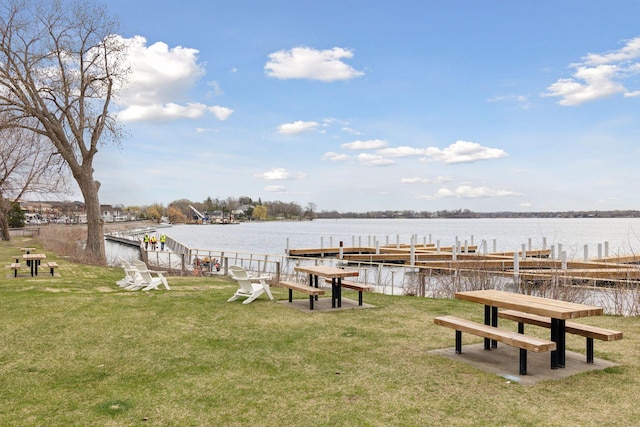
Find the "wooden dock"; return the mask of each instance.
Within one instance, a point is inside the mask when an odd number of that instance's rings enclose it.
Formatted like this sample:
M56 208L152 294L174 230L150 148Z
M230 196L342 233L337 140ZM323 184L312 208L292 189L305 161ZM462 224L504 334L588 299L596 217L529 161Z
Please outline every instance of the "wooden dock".
M289 249L288 255L294 257L337 257L342 263L357 264L381 264L412 265L422 270L437 274L447 274L453 272L473 274L482 272L517 277L523 281L537 282L558 280L575 282L590 281L600 282L615 281L629 281L640 282L640 255L619 255L587 260L563 260L550 258L551 250L545 249L481 254L477 252L477 246L469 246L462 250L458 248L455 254L452 247L442 247L438 249L433 245L395 245L381 246L377 248L368 246L356 247L342 247Z

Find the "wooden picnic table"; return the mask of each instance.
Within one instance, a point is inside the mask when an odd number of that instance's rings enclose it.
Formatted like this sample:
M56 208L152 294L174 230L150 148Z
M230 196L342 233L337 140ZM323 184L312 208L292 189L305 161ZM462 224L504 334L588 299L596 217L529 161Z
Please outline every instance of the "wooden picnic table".
M30 254L23 254L23 258L27 263L27 265L30 265L31 271L31 276L37 276L38 274L38 267L43 259L46 259L46 254L32 254L28 253Z
M293 269L298 272L309 274L309 285L318 288L318 278L322 277L326 279L331 279L332 295L332 308L341 307L341 282L343 277L354 277L359 275L359 271L341 269L336 267L326 266L298 266Z
M478 291L455 292L455 298L462 300L484 304L485 308L484 318L485 324L497 327L498 315L498 308L510 309L542 316L551 317L551 341L556 342L556 349L551 352L551 369L564 368L565 364L565 351L566 319L602 315L604 310L600 307L592 306L545 298L496 290L478 290ZM498 343L485 338L485 349L489 349L489 345L495 348Z

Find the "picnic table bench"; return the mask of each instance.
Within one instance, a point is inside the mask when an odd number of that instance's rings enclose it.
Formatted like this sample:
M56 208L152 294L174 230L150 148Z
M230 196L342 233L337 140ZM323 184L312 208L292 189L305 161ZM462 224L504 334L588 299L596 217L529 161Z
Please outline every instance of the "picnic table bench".
M47 262L46 264L50 271L51 276L54 276L54 270L57 268L59 268L59 265L55 262Z
M611 341L623 339L623 333L619 331L611 330L569 321L565 322L565 329L567 333L582 336L586 338L586 355L587 363L594 363L594 339L605 341ZM524 323L546 328L551 328L551 318L528 313L521 312L513 310L503 310L498 313L498 318L511 320L518 323L518 333L524 333Z
M11 263L11 264L6 266L6 268L12 269L14 272L14 277L17 277L18 271L21 268L20 263L16 262L17 263Z
M546 340L499 328L495 326L487 325L464 319L462 319L452 316L442 316L434 318L434 323L438 325L454 329L455 331L455 350L456 354L462 354L462 332L470 333L488 339L502 342L508 345L516 347L520 349L519 358L519 375L526 375L527 371L527 351L532 351L538 353L556 350L556 342Z
M321 289L311 286L300 284L296 282L288 281L280 281L277 286L278 287L288 288L289 303L293 302L293 291L304 293L309 295L310 310L313 310L314 302L315 297L319 295L325 295L325 290Z
M358 297L358 305L361 306L363 305L363 292L369 292L374 290L373 286L368 285L346 280L341 280L341 287L349 289L358 291L359 296ZM325 283L330 284L332 283L332 279L325 279Z

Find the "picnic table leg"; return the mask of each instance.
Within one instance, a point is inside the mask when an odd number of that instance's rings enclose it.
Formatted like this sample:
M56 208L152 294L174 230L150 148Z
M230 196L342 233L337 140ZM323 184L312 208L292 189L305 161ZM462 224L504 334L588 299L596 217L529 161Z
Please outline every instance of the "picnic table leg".
M551 318L551 341L556 342L556 349L551 351L551 369L558 369L558 361L559 343L558 345L559 328L558 319Z
M312 287L313 285L316 289L319 287L318 282L318 277L319 276L310 274L310 283ZM315 301L319 300L318 299L318 295L315 295L314 298Z
M491 324L494 328L498 326L498 307L494 306L492 306L491 311L492 321L491 319ZM497 340L492 340L491 343L491 347L493 348L497 348Z
M484 310L484 321L485 325L491 325L491 306L489 305L485 305ZM491 340L488 338L484 338L484 349L486 350L490 350L491 348Z
M558 336L559 342L556 344L560 347L558 351L558 368L565 368L566 344L565 346L566 340L566 334L565 327L566 321L563 319L559 319L558 322L559 327Z
M336 308L337 296L336 284L336 280L334 276L332 279L331 288L332 288L331 297L332 308Z
M34 261L35 267L35 276L39 275L38 274L38 265L40 264L40 260L36 260Z
M589 337L586 337L586 343L587 359L587 363L594 363L594 343L593 338Z

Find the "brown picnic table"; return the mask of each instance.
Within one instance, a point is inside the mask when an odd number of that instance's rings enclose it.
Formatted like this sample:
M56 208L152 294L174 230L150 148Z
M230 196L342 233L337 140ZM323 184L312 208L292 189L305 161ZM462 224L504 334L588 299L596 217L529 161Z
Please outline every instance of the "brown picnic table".
M42 260L46 259L46 254L38 254L26 253L21 256L26 262L29 267L30 265L31 272L31 276L38 276L38 267Z
M497 327L498 321L498 308L516 310L520 312L549 317L551 321L551 341L556 342L556 349L551 351L551 369L564 368L565 364L565 348L566 320L583 317L603 315L603 309L599 307L516 293L492 290L483 290L460 292L455 293L455 298L485 305L484 320L485 325ZM485 337L484 344L486 350L497 347L497 342Z
M331 280L332 296L332 308L342 307L341 290L342 285L341 282L344 277L354 277L359 275L359 271L347 270L330 266L315 266L300 266L294 267L295 271L309 274L309 285L318 288L319 284L319 277Z

